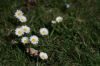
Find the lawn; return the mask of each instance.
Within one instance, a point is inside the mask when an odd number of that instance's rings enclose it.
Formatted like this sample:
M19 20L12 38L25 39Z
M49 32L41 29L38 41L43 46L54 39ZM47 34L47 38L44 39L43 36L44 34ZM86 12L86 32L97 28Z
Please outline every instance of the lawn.
M36 4L31 4L28 2L25 3L25 0L0 0L0 66L100 66L100 0L35 0L37 1ZM40 44L42 44L42 46L38 45L34 47L37 49L45 52L48 54L48 58L47 60L43 60L31 57L24 51L24 48L18 40L19 38L15 35L15 31L16 27L22 25L14 16L15 13L17 9L19 9L23 11L25 16L26 16L28 21L25 23L23 24L26 24L32 28L32 34L35 34L41 37L40 39ZM42 37L39 34L39 29L41 28L44 27L48 28L49 32L49 35L45 37ZM63 22L55 24L52 24L51 21L55 19L58 16L62 16L63 18ZM69 4L70 6L68 9L65 4Z

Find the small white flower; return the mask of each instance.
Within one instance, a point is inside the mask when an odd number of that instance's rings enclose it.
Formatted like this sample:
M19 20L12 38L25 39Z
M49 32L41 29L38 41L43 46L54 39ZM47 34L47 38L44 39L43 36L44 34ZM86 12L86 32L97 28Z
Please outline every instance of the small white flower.
M21 36L24 34L23 29L21 28L16 28L15 33L16 35Z
M69 8L70 6L70 4L66 4L66 8Z
M38 44L39 39L38 38L36 35L34 35L30 37L30 40L32 44Z
M22 28L25 33L29 33L30 31L30 27L29 27L25 25L26 26L22 26Z
M47 53L42 52L41 51L39 55L42 60L44 60L48 59L48 57Z
M54 24L57 22L53 20L52 19L51 23Z
M28 19L24 16L20 16L19 19L20 22L26 22L27 20Z
M48 35L49 33L48 29L46 28L41 28L40 30L40 34L43 35Z
M59 16L55 18L57 19L56 20L58 23L63 21L63 17Z
M23 12L20 10L18 10L16 11L14 16L17 18L20 18L20 16L23 16Z
M29 41L28 37L22 37L21 41L24 45L25 44L29 43Z

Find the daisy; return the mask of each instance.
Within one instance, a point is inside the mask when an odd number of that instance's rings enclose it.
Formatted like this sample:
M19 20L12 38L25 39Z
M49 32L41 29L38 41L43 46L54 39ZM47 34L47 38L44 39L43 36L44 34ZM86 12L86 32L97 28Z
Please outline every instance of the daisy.
M15 33L17 36L22 36L24 33L22 28L16 28Z
M54 24L57 22L53 20L52 19L51 23Z
M66 8L70 8L70 4L65 4Z
M30 31L30 27L29 27L25 25L26 26L22 26L22 28L24 32L25 33L29 33Z
M39 57L43 60L49 59L48 58L48 57L47 53L41 52L40 51Z
M59 16L55 18L57 19L56 20L58 23L63 21L63 17Z
M48 35L49 33L48 29L46 28L40 28L40 34L43 35Z
M29 41L28 37L22 37L21 41L24 45L25 44L29 43Z
M36 35L34 35L30 37L30 42L33 44L38 44L39 39L38 38Z
M23 16L23 12L20 10L18 10L16 11L14 16L17 18L20 18L20 16Z
M24 16L20 16L19 19L20 23L21 21L22 23L27 21L27 18Z

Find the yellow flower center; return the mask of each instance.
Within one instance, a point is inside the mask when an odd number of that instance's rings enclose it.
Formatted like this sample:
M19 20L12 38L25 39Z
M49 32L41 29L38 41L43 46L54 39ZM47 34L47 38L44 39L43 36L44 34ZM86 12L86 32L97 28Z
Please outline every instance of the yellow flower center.
M18 31L18 34L22 34L22 32L20 31Z
M37 40L33 38L32 41L33 42L35 42Z
M24 31L27 31L26 27L25 29L24 27Z
M42 34L45 34L45 31L43 31Z
M21 18L22 21L25 19Z
M24 43L27 43L29 41L25 40L24 39Z
M22 15L20 14L22 13L18 13L18 16Z

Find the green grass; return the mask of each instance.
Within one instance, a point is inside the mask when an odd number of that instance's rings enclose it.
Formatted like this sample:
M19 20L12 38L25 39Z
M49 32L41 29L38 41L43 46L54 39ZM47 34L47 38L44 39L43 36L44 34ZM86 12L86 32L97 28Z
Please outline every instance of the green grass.
M42 27L46 27L48 28L50 32L49 36L44 38L40 38L41 42L40 43L47 46L45 46L35 47L40 50L48 53L49 57L50 58L46 61L39 60L38 62L39 66L100 66L100 0L38 0L37 5L33 8L29 8L27 11L27 9L24 5L24 1L22 0L0 0L0 66L36 66L37 62L36 63L36 58L35 60L31 58L17 45L13 45L13 44L12 40L16 40L17 37L14 35L14 31L15 29L18 25L22 25L14 16L15 11L18 9L20 9L24 12L28 19L28 21L26 24L31 27L34 34L39 35L39 29ZM58 15L63 16L64 20L62 23L57 24L53 25L51 24L51 20L54 20ZM71 4L71 6L69 9L65 9L64 6L65 2Z

